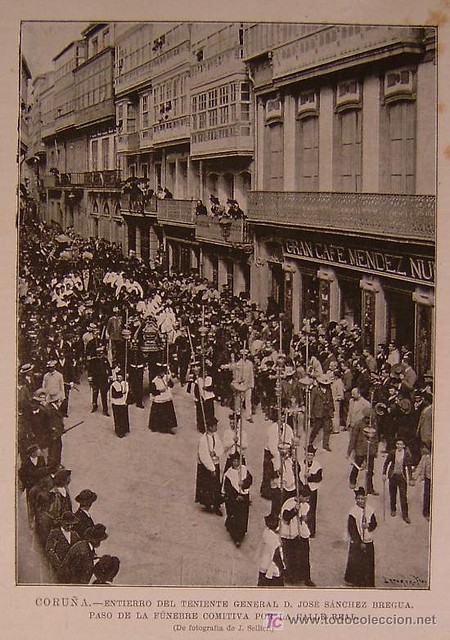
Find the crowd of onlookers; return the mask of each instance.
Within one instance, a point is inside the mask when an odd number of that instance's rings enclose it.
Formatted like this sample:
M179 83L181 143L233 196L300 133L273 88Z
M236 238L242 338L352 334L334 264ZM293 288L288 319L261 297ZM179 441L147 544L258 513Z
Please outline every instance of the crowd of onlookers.
M70 412L70 395L80 382L98 348L106 350L112 371L120 369L128 376L138 407L144 392L143 376L133 376L132 365L139 361L148 371L149 384L155 374L154 367L163 362L183 385L195 376L211 378L215 401L235 408L237 364L244 354L252 366L253 376L246 402L247 419L260 407L269 420L277 403L277 379L293 377L304 385L329 384L333 400L332 431L352 429L355 417L353 409L362 396L374 409L378 438L389 451L401 437L411 453L413 466L420 462L422 445L432 448L432 375L428 371L419 378L413 368L413 355L408 345L382 344L374 354L362 343L361 329L344 319L324 325L311 315L296 334L292 323L272 297L264 310L250 300L246 293L235 296L226 286L221 291L196 274L165 274L159 261L146 264L132 252L126 258L119 247L100 239L83 239L69 229L65 234L36 221L20 229L20 255L18 285L18 355L19 359L18 426L20 481L27 495L28 515L58 580L70 582L105 579L105 573L98 575L105 563L110 569L107 582L118 565L116 558L96 561L96 548L107 535L104 525L93 523L82 531L79 517L89 511L89 501L95 494L88 489L75 498L81 506L74 515L68 485L71 473L61 466L61 440L65 418ZM84 564L90 556L89 570L74 579L73 566ZM244 216L236 201L229 202L229 216ZM197 215L209 215L201 201L197 203ZM201 363L195 375L194 361ZM212 208L221 204L212 198ZM287 398L282 408L290 408ZM225 215L216 209L212 215Z

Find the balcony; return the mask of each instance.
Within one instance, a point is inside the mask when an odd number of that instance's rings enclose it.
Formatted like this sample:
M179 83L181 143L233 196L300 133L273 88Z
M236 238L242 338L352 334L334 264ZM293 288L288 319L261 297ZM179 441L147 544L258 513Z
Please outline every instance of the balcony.
M116 95L120 95L128 90L137 88L142 84L146 84L152 76L152 60L149 60L137 67L121 73L115 77L114 81L115 91Z
M55 120L55 131L59 132L66 129L72 128L75 124L76 119L76 115L73 111L62 115L58 114Z
M121 180L120 171L116 170L101 170L103 171L89 172L84 173L85 186L89 187L104 188L121 188Z
M85 182L85 173L75 173L69 172L71 173L61 173L59 176L59 183L61 187L80 186L84 186Z
M433 244L435 237L435 197L426 195L400 195L394 194L311 192L277 192L255 191L249 193L248 221L280 226L299 227L353 234L361 234L386 238L426 241Z
M191 90L209 83L215 80L219 80L222 85L224 81L224 78L240 72L245 74L245 65L243 61L240 57L240 47L233 48L222 52L206 60L200 62L191 67ZM242 80L246 79L243 75Z
M138 132L133 132L131 133L124 133L116 135L116 148L117 152L122 153L130 153L135 152L139 150L140 141Z
M162 34L160 40L164 37L164 43L161 42L160 46L156 45L154 49L154 57L152 61L152 73L154 78L174 69L184 64L188 64L191 58L190 41L190 25L187 23L180 23L163 35Z
M162 122L153 126L153 142L155 146L165 144L172 141L176 141L186 139L188 139L190 135L190 115L186 115L181 117Z
M251 124L234 124L201 131L193 133L191 137L191 156L195 158L224 156L229 155L252 155L254 151L254 142Z
M157 215L158 223L165 225L180 225L189 227L193 227L195 224L195 215L196 201L190 200L180 200L169 199L165 200L157 200Z
M135 195L129 193L127 194L122 194L121 199L121 214L132 215L147 216L145 215L156 216L157 202L156 197L150 197L152 198L145 197L141 194Z
M115 106L112 98L108 98L100 102L84 108L79 108L76 112L75 124L80 127L95 123L109 119L114 120L115 116Z
M325 65L341 66L346 65L345 59L357 56L359 63L364 56L372 60L378 56L385 57L396 51L400 53L407 52L421 52L423 28L372 26L334 25L324 27L315 32L278 47L274 48L272 61L273 69L273 80L292 74L302 72Z
M80 187L90 187L121 188L121 182L120 171L114 170L105 170L96 172L63 172L56 174L43 175L43 188L49 188Z
M151 128L146 128L139 131L139 143L140 149L142 149L149 148L153 146L153 128L149 127Z
M251 240L247 223L244 219L238 220L234 220L230 218L212 218L205 216L197 216L196 223L196 240L229 246L243 245L251 246Z

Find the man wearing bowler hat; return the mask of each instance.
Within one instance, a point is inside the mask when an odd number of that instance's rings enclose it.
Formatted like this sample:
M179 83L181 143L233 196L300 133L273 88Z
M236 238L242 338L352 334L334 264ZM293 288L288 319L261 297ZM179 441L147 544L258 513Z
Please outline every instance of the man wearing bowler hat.
M93 574L94 568L94 561L96 558L96 549L100 546L101 542L107 539L106 527L102 524L97 524L85 531L85 539L78 542L71 547L64 560L61 569L64 574L66 582L70 584L88 584Z
M90 509L92 505L97 499L97 494L89 489L84 489L74 498L79 504L79 508L75 513L77 520L74 528L81 540L85 538L85 534L88 529L94 526L94 522L90 514Z
M64 560L69 550L75 543L79 542L80 538L74 529L77 522L77 517L70 511L66 511L57 521L58 526L51 530L47 539L45 548L46 554L54 571L58 582L64 582L65 577L61 569Z

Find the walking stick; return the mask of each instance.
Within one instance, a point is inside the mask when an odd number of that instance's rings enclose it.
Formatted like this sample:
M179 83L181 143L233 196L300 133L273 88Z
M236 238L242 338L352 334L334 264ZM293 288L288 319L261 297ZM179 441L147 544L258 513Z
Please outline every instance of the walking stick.
M383 522L385 522L385 493L386 483L385 479L383 479Z
M202 388L197 379L197 384L199 392L199 397L205 431L207 430L205 410L204 407L204 401L202 393L205 386L205 348L204 339L207 332L206 326L203 323L199 330L201 337L201 347L202 369Z
M239 473L238 477L239 481L239 486L241 490L242 480L242 460L243 456L242 447L242 417L243 416L239 415L239 448ZM236 445L237 447L237 442Z
M277 408L278 438L278 450L280 458L280 504L281 506L279 516L279 522L281 526L282 515L283 495L283 482L286 447L284 432L282 404L282 389L281 384L282 368L284 363L281 353L277 360L277 375L276 386ZM281 320L280 325L281 327Z
M73 429L79 426L84 423L84 420L82 420L75 424L69 427L68 427L62 431L61 435L64 435Z

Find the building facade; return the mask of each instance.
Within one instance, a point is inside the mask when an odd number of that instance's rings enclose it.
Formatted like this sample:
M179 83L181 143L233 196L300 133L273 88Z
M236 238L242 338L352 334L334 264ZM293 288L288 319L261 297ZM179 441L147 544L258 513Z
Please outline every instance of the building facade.
M417 28L321 25L252 25L246 27L246 60L249 65L255 93L256 150L255 189L251 194L248 215L256 234L255 246L257 253L252 274L252 294L261 299L271 296L289 313L297 329L305 318L317 317L322 324L343 319L361 328L364 344L374 351L379 343L393 340L414 350L416 367L421 373L431 367L433 325L435 226L435 169L436 68L434 30Z
M435 29L430 28L345 25L236 23L93 23L54 59L54 82L48 77L40 92L41 131L45 149L45 218L84 234L122 243L125 254L132 250L145 261L164 259L169 271L196 271L222 288L227 285L235 295L245 293L264 307L271 296L300 329L305 319L316 317L322 324L343 319L361 328L364 344L374 351L378 343L392 340L413 349L417 371L422 373L431 367L434 312L436 83ZM238 220L196 214L199 200L210 210L212 201L227 209L229 201L236 201L245 216ZM154 197L166 188L169 198Z

